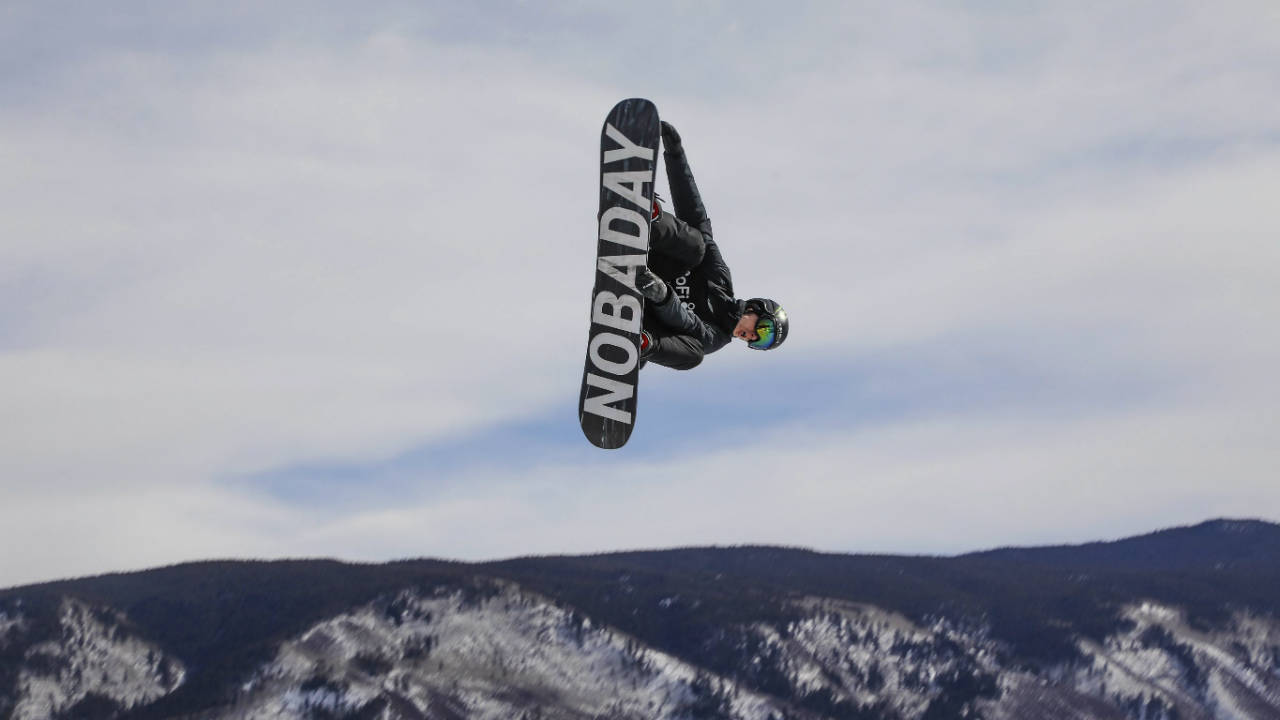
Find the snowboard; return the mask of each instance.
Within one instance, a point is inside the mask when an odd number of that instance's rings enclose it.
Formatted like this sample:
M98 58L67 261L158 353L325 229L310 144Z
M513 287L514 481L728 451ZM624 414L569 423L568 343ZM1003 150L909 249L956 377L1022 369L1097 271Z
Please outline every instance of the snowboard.
M660 134L659 118L656 106L650 100L634 98L618 102L606 117L601 134L600 176L597 254L592 295L589 336L579 403L580 424L586 437L599 448L618 449L627 443L635 423L643 301L635 286L636 272L647 263L650 225Z

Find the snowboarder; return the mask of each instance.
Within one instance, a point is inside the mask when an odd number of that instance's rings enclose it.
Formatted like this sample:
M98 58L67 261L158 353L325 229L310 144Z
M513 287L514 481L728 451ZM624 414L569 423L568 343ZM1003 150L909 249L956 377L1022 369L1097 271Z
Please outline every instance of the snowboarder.
M761 350L775 349L785 341L788 329L788 316L779 304L766 298L735 299L730 272L712 236L712 228L676 129L663 120L661 128L664 159L675 215L663 210L655 200L651 224L648 266L637 271L636 288L646 298L640 356L645 361L679 370L689 370L700 364L704 356L720 349L736 338L746 341L749 348Z

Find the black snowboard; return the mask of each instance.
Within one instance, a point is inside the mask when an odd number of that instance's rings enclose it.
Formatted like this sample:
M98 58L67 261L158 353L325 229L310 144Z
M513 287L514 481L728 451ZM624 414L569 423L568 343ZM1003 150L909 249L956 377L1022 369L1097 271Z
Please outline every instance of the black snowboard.
M592 298L589 340L579 404L580 423L585 435L596 446L608 449L622 448L630 436L635 420L643 300L634 286L637 269L646 264L660 132L657 107L649 100L634 98L619 102L606 117L601 137L600 204L596 270Z

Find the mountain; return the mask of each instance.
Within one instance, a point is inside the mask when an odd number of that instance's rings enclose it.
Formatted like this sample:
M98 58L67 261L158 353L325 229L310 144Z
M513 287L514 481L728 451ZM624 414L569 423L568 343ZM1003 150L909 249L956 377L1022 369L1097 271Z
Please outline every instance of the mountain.
M953 557L854 556L772 547L695 548L571 557L537 557L473 564L420 560L369 566L328 561L208 562L0 590L0 718L421 718L798 720L884 718L1280 718L1280 526L1260 521L1219 520L1121 540L1066 547L1008 548Z
M1058 567L1103 568L1122 570L1214 570L1229 566L1235 568L1264 568L1274 565L1280 546L1280 526L1256 520L1215 520L1191 527L1171 529L1113 542L1096 542L1083 545L1021 549L1002 549L966 556L972 558L996 558L1009 561L1054 565Z

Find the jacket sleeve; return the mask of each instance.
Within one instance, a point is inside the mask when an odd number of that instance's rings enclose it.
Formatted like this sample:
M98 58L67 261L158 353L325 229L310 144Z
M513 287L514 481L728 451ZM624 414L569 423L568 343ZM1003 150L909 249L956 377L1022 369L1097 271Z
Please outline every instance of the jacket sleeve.
M698 189L682 143L664 146L664 157L669 186L676 217L698 230L703 236L705 248L701 266L704 276L710 284L711 302L718 318L735 305L731 273L713 237L712 226Z
M716 243L707 236L701 270L708 283L708 299L717 318L722 317L726 312L731 313L737 310L731 274Z
M704 350L710 351L726 345L728 333L712 326L701 319L672 293L665 303L659 304L649 304L648 312L652 312L659 323L673 333L691 337L697 341Z
M694 178L694 170L690 169L684 143L678 141L668 146L664 135L663 158L666 162L668 186L671 190L671 201L676 210L676 216L703 234L704 253L699 267L707 284L708 301L714 317L724 327L713 328L694 317L708 331L695 337L708 338L708 334L717 334L716 342L703 342L708 349L723 347L740 312L733 294L733 278L716 241L712 236L712 224Z
M697 187L682 144L664 147L664 157L669 187L676 217L700 231L707 242L711 242L712 234L711 223Z

